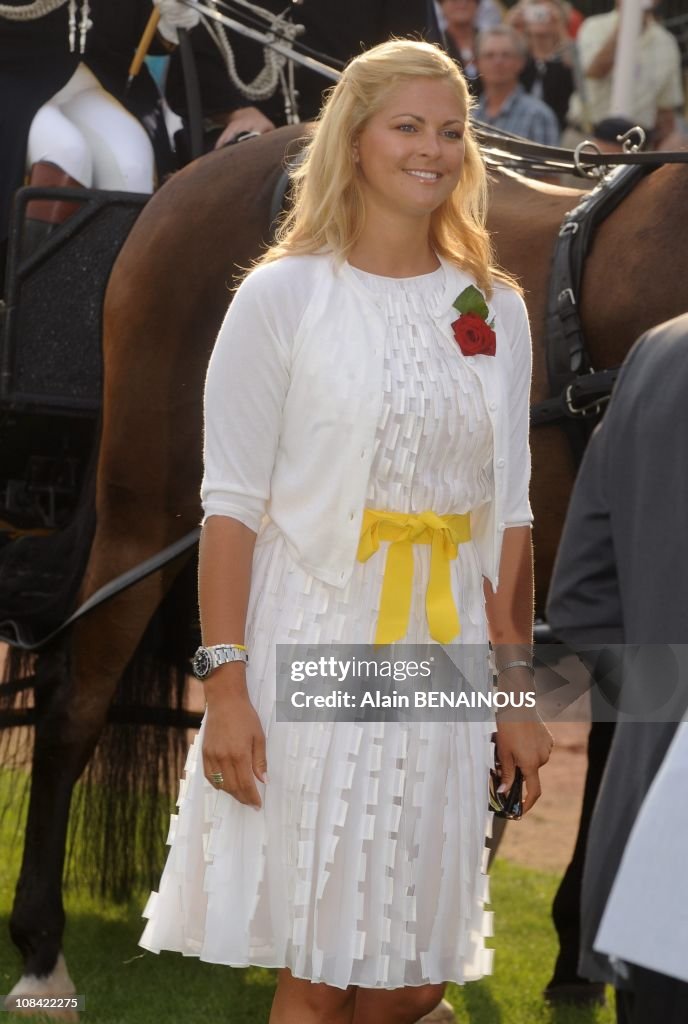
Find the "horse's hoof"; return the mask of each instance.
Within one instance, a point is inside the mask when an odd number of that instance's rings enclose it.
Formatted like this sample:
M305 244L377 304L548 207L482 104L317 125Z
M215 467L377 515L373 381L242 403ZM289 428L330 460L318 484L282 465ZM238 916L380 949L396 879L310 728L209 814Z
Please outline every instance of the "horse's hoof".
M66 1007L54 1008L43 1007L39 1009L16 1005L21 997L48 999L56 999L73 996L76 990L67 969L63 954L59 953L53 972L46 976L23 975L6 997L4 1003L4 1008L18 1016L34 1017L38 1014L46 1018L79 1024L79 1013L74 1009Z
M457 1019L454 1010L451 1005L446 999L442 999L434 1009L419 1020L416 1024L456 1024Z

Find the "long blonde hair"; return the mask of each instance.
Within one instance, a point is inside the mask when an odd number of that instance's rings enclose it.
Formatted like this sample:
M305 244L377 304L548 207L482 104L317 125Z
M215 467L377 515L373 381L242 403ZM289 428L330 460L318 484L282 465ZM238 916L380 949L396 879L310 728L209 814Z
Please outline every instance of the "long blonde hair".
M492 245L485 224L487 197L487 180L484 162L471 130L469 115L472 103L464 77L455 63L441 48L423 41L391 40L362 53L348 64L339 82L330 91L317 120L303 159L291 174L291 206L278 227L274 244L257 260L257 266L288 255L309 254L325 250L344 260L360 236L365 224L365 208L353 154L354 142L368 120L380 109L390 91L401 82L416 78L444 80L453 87L466 115L465 156L459 185L431 217L430 242L436 252L470 273L489 298L495 279L514 285L513 279L494 264Z

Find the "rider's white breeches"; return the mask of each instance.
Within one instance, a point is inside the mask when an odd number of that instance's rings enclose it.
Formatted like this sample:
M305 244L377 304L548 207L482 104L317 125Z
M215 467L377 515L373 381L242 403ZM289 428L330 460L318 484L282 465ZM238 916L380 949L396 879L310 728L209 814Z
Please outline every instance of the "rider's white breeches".
M68 83L37 112L30 127L27 150L27 170L36 162L53 162L83 185L102 189L149 193L153 192L155 171L153 149L149 138L142 126L113 96L104 90L90 70L81 63Z

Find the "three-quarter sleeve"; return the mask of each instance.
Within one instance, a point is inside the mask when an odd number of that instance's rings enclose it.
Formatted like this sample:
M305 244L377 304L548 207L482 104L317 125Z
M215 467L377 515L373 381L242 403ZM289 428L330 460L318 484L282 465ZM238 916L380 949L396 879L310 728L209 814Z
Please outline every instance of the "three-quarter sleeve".
M233 517L257 533L270 493L270 483L280 436L283 406L289 384L290 338L295 327L293 320L294 301L281 303L271 284L273 277L269 265L245 278L232 301L219 333L208 367L204 400L204 473L201 491L204 519L217 515Z
M509 409L509 428L507 468L507 480L503 520L506 526L531 525L533 518L529 497L531 462L529 438L530 424L530 392L532 368L532 348L528 317L525 304L521 296L513 292L513 320L512 353L513 366L508 397Z

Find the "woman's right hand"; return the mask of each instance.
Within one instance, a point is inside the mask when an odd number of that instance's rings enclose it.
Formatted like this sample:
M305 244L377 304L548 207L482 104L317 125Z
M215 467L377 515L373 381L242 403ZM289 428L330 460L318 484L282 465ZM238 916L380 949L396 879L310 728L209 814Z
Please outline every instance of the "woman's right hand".
M266 748L264 732L248 694L245 663L240 660L217 666L203 684L207 705L203 746L203 764L205 777L214 786L213 773L221 773L223 780L221 788L243 804L260 808L261 802L255 780L266 781ZM204 523L199 544L199 602L203 642L208 646L227 643L244 644L245 625L250 589L252 563L256 534L241 521L220 515L210 515Z
M223 692L208 694L203 751L204 774L213 787L222 789L241 803L259 808L262 804L255 781L256 777L263 783L267 782L266 740L259 718L244 688L238 689L229 681ZM212 772L221 772L224 779L222 786L217 787L212 779Z

